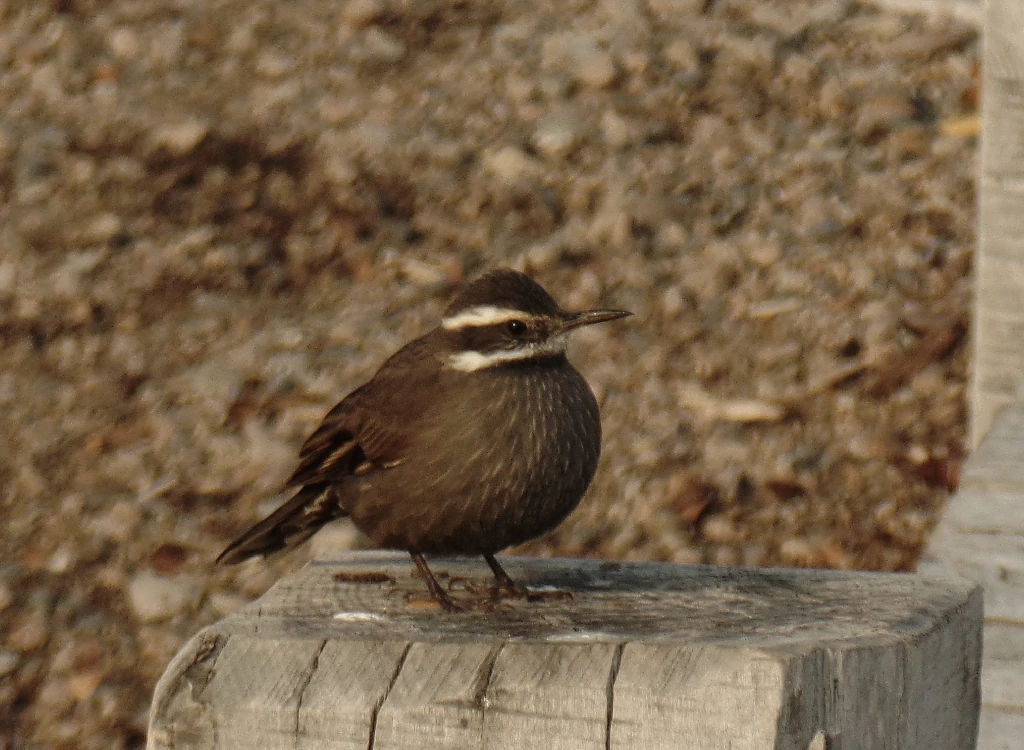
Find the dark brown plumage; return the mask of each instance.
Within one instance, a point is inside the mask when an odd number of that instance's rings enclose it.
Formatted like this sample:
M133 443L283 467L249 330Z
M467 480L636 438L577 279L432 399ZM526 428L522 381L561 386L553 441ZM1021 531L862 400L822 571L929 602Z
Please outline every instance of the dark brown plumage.
M286 485L299 488L295 496L225 549L217 561L231 563L297 546L329 521L346 515L380 547L408 550L426 577L432 596L447 609L457 608L430 573L422 554L483 554L506 593L524 593L502 570L493 553L539 536L561 522L577 506L594 474L600 451L601 431L597 404L586 382L564 356L564 339L570 329L628 315L620 311L564 312L542 288L523 274L500 269L467 284L446 309L441 325L402 348L383 364L373 378L336 404L301 448L299 465Z

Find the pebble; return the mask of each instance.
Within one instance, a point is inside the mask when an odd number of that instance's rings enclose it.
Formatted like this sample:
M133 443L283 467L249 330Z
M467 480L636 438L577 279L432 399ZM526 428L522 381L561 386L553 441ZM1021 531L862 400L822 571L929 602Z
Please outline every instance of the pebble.
M141 47L138 36L132 29L124 27L120 27L113 30L108 37L108 44L115 57L121 60L130 60L137 57Z
M386 6L383 0L349 0L341 12L341 18L345 23L355 27L364 27L373 23L382 17L386 10Z
M734 522L728 516L722 515L712 515L707 517L701 522L700 529L702 537L712 544L722 545L732 543L736 538L737 534Z
M103 538L119 542L123 542L131 538L135 533L143 517L142 509L136 503L128 501L119 501L108 509L86 521L85 525L89 532Z
M291 56L272 50L264 50L257 58L255 66L256 71L261 75L270 79L281 79L296 68L296 62Z
M14 672L17 668L20 662L20 656L16 653L3 650L0 654L0 677L4 677Z
M17 618L6 639L7 645L22 653L28 652L40 648L46 644L50 637L47 616L41 609L34 609L26 612Z
M556 115L543 118L538 124L533 136L533 143L540 152L553 159L561 159L570 154L581 141L583 136L580 126L579 119L564 115Z
M131 608L137 619L144 624L166 620L189 609L197 604L202 590L198 583L190 577L184 575L172 577L161 576L151 571L146 570L136 574L130 580L128 586L128 597Z
M151 144L154 149L165 148L176 156L184 156L196 148L209 132L209 127L205 122L198 120L189 120L175 124L161 125L154 129L151 138Z
M537 161L515 146L507 145L485 153L483 160L484 169L489 173L507 184L514 184L539 176L542 171L542 167Z
M702 12L706 4L706 0L647 0L647 5L650 12L660 17L662 21L669 23L679 23L681 18L698 14Z
M630 125L625 118L613 110L606 110L601 116L601 130L605 142L611 149L622 149L632 141Z
M105 212L95 216L84 225L79 236L81 241L85 244L105 244L114 238L122 231L123 223L119 216L112 212Z
M693 73L698 71L700 67L699 55L695 45L687 39L675 39L665 46L661 55L675 68L684 73Z
M609 21L618 25L637 28L646 27L645 14L642 8L641 0L599 0L597 7L598 13Z
M806 567L813 567L819 564L820 556L818 549L804 538L790 538L783 541L779 546L779 556L788 563Z
M611 84L617 75L613 56L606 50L601 48L593 36L585 33L577 32L561 32L548 36L542 43L541 65L548 72L561 72L588 86L595 88L604 88Z
M398 38L376 27L371 27L364 32L361 46L353 53L355 58L364 62L382 65L389 65L400 61L406 54L407 50L405 44Z
M902 97L889 96L874 99L859 108L853 131L862 141L886 135L899 124L912 118L913 110L909 101Z

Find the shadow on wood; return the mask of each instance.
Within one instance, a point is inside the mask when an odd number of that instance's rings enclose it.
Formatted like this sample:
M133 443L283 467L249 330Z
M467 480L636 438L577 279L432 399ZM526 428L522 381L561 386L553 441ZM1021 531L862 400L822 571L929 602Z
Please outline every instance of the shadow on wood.
M542 742L555 749L770 748L967 750L974 747L977 729L982 611L980 588L961 579L907 575L505 558L506 569L521 583L573 590L572 602L504 601L487 610L448 614L431 607L406 555L371 551L314 563L283 579L254 604L197 634L172 661L155 691L148 748L360 748L364 749L523 748ZM490 571L477 561L451 560L436 563L453 582L489 580Z

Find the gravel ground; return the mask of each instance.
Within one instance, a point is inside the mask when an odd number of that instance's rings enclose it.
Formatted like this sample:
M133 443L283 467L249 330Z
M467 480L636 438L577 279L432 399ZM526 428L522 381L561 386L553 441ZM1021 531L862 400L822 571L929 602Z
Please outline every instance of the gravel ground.
M903 17L843 0L607 0L553 4L518 0L51 0L0 0L0 481L4 529L0 579L0 749L141 747L151 689L172 654L197 628L235 610L311 554L364 544L345 523L282 559L217 570L211 561L233 535L274 506L299 444L324 412L403 342L434 325L454 284L487 268L508 264L528 270L567 306L608 305L634 310L629 322L580 332L571 354L601 400L606 434L602 464L587 501L562 528L525 548L530 553L735 564L910 570L959 471L965 443L966 326L971 290L978 91L976 32L954 21Z

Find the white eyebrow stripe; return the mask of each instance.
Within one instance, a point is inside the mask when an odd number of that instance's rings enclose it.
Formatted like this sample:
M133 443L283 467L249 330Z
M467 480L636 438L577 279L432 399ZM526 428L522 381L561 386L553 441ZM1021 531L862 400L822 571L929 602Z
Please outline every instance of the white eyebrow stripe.
M510 362L526 360L564 353L566 344L565 337L560 335L543 342L509 350L502 350L486 353L470 350L451 355L446 358L445 364L447 368L463 372L473 372Z
M445 330L456 330L473 326L484 326L497 324L517 319L526 321L534 319L534 316L518 310L487 305L482 305L469 308L455 315L442 319L441 324Z

